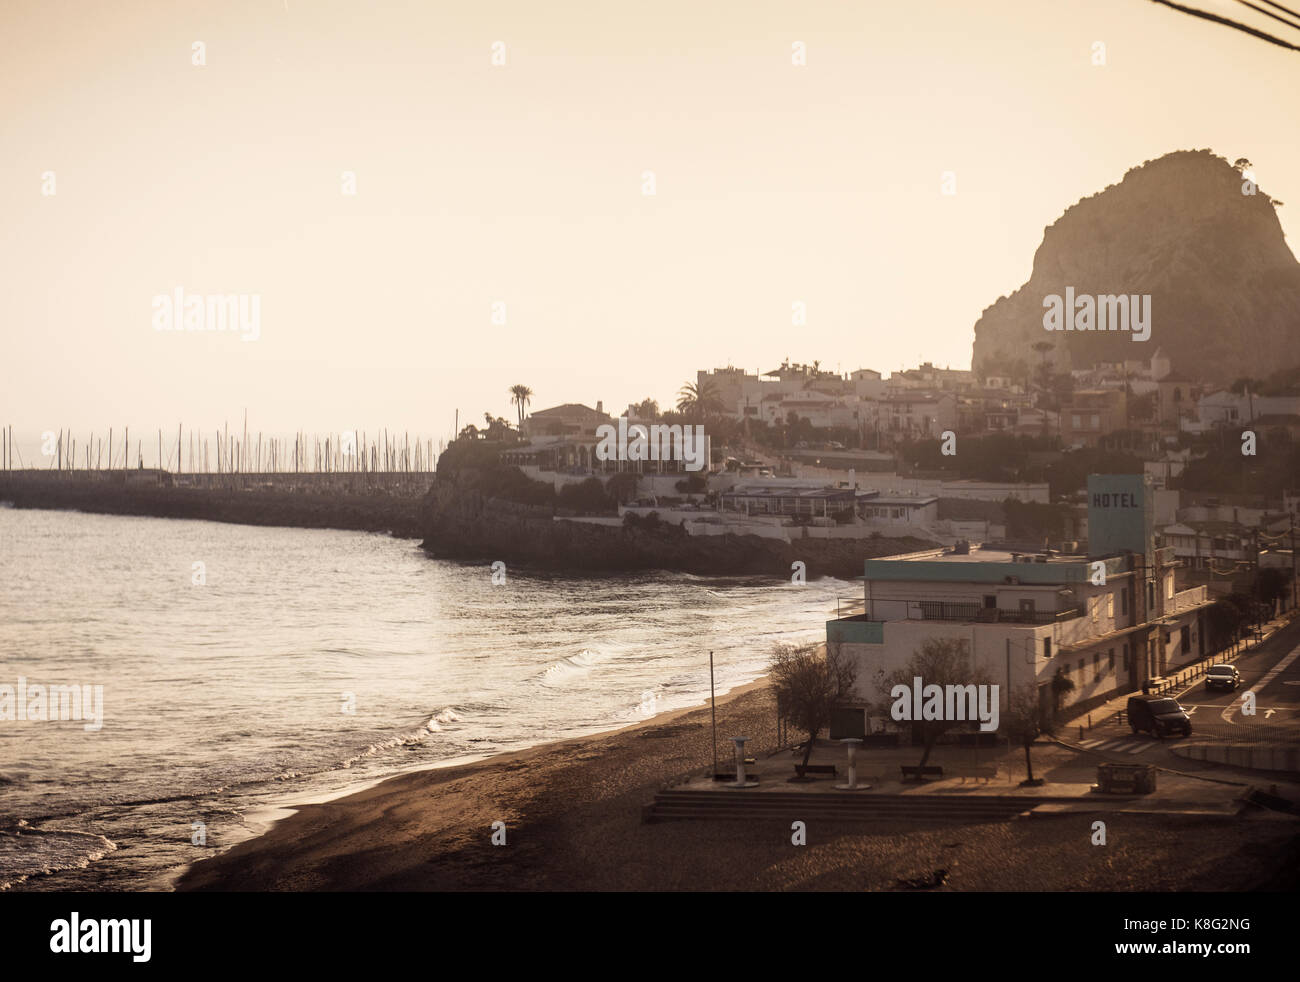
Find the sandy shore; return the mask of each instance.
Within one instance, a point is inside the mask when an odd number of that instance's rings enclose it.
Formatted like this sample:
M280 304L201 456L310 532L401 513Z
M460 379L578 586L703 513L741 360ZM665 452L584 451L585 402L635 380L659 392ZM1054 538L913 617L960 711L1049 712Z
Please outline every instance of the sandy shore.
M1282 887L1278 869L1295 871L1299 850L1294 822L1259 816L1231 823L1164 816L1129 816L1105 848L1091 845L1088 820L1062 819L927 828L849 825L810 828L807 846L791 846L789 827L773 823L705 822L640 824L640 808L669 779L709 764L712 754L709 707L670 712L620 730L493 757L480 762L407 774L331 802L306 805L265 834L193 867L177 884L180 890L889 890L899 878L922 875L939 868L950 870L947 890L1235 890ZM773 694L761 680L718 699L719 738L749 736L758 755L774 749L776 736ZM507 846L491 846L492 822L506 822Z

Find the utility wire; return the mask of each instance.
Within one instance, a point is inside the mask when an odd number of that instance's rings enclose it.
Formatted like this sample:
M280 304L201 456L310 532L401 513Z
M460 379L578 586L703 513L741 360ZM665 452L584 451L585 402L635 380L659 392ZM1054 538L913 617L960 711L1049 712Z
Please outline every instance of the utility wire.
M1298 18L1300 18L1300 14L1293 10L1275 2L1272 0L1261 0L1266 4Z
M1184 6L1169 0L1151 0L1151 2L1166 6L1172 9L1233 28L1274 44L1295 51L1300 51L1300 46L1291 43L1237 21L1226 18L1198 9Z
M1236 1L1262 14L1288 26L1296 29L1300 29L1300 24L1296 23L1262 8L1253 3L1248 0L1238 0Z

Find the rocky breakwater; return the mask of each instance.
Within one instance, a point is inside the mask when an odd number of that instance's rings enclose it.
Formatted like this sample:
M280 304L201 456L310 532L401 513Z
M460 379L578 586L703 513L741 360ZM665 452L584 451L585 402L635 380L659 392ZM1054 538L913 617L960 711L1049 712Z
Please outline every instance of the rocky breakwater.
M250 525L340 529L389 533L399 537L418 538L421 533L421 496L395 494L384 488L346 488L293 486L292 475L258 475L256 479L234 476L231 486L186 487L173 485L168 476L143 479L132 472L53 472L14 472L0 475L0 500L19 508L75 510L92 513L206 520ZM246 486L232 486L236 480Z

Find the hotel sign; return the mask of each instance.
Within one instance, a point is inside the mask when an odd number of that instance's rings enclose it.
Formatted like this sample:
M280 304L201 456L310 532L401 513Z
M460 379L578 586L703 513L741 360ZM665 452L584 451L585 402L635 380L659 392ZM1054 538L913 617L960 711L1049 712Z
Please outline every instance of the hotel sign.
M1130 550L1139 553L1148 553L1153 546L1154 530L1154 518L1150 488L1144 475L1093 475L1087 477L1089 551L1091 555L1106 555Z

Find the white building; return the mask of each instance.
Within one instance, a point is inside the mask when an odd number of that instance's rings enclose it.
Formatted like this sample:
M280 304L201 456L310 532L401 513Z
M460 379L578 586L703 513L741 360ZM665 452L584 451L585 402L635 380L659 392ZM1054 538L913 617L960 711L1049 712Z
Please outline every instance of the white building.
M999 697L1005 712L1010 693L1025 685L1035 687L1041 707L1050 713L1057 698L1051 683L1058 673L1075 684L1073 691L1061 698L1061 705L1130 690L1207 654L1204 614L1209 602L1204 586L1176 593L1173 550L1152 548L1141 513L1132 514L1131 491L1107 493L1105 506L1090 492L1090 525L1096 540L1109 545L1131 537L1143 550L1087 556L1035 555L979 551L964 554L937 552L910 557L864 561L864 612L827 622L827 644L857 664L855 707L864 719L881 716L888 699L880 686L887 674L903 668L927 639L954 639L962 641L974 667L1000 688ZM1099 479L1111 487L1141 487L1141 479L1125 475Z

